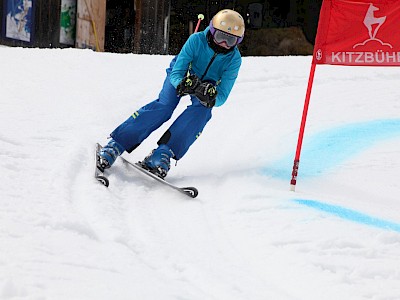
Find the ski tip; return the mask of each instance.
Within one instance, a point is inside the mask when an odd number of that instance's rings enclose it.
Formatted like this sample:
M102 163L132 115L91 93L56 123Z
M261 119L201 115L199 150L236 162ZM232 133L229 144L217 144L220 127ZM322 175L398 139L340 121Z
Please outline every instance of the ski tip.
M183 187L185 188L181 188L181 189L184 193L192 198L196 198L198 195L198 190L194 187Z
M110 186L109 185L109 181L108 178L107 178L104 176L99 175L96 177L97 181L98 181L106 187Z

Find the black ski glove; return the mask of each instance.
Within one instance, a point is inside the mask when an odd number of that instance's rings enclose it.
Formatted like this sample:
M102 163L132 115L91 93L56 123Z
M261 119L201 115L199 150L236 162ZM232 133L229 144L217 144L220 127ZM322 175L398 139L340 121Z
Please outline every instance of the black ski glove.
M193 74L183 78L181 82L178 85L176 91L177 89L177 94L178 96L182 96L190 94L194 94L196 87L201 83L200 79L195 75Z
M217 91L215 86L211 83L210 83L205 82L198 85L195 90L195 96L199 99L200 103L206 107L211 108L215 105L216 97L218 92Z

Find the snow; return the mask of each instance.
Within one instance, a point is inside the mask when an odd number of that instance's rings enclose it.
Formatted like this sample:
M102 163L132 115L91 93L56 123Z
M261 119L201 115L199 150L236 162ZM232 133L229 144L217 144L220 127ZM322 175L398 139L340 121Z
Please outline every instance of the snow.
M244 299L311 300L316 299L389 300L400 299L400 218L399 187L400 111L399 68L385 68L317 66L301 159L296 192L288 190L311 61L311 57L244 57L240 75L229 99L224 106L214 109L213 118L186 156L173 166L168 176L171 182L181 186L195 185L201 194L195 199L188 198L145 178L118 160L110 173L108 190L93 179L93 150L95 142L106 143L108 134L138 108L157 97L171 56L96 53L89 50L67 49L29 49L1 47L0 150L0 299L91 299L240 300ZM140 160L151 151L170 123L170 120L132 153L123 156L131 161ZM183 99L172 120L191 102Z

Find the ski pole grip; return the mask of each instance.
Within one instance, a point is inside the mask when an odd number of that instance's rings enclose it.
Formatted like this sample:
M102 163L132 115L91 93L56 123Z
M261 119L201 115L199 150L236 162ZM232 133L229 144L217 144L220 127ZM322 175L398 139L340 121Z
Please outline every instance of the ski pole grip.
M198 32L199 26L202 20L204 20L204 16L203 14L199 14L198 16L198 20L194 33Z

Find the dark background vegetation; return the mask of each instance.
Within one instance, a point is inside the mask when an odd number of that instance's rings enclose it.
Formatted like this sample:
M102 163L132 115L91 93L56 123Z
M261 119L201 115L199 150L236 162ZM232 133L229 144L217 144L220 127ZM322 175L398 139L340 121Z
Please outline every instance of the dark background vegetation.
M203 27L207 25L210 20L215 13L222 9L227 8L233 9L241 13L246 22L246 32L244 42L240 45L240 49L243 55L251 56L274 55L308 55L312 53L318 22L320 8L322 4L322 0L279 0L257 1L252 0L232 1L201 1L197 0L189 1L183 1L177 0L172 2L171 18L170 53L177 53L187 38L186 32L189 32L189 27L190 21L197 20L198 13L203 13L205 16ZM261 26L252 22L252 14L250 7L256 3L262 5L261 17Z

